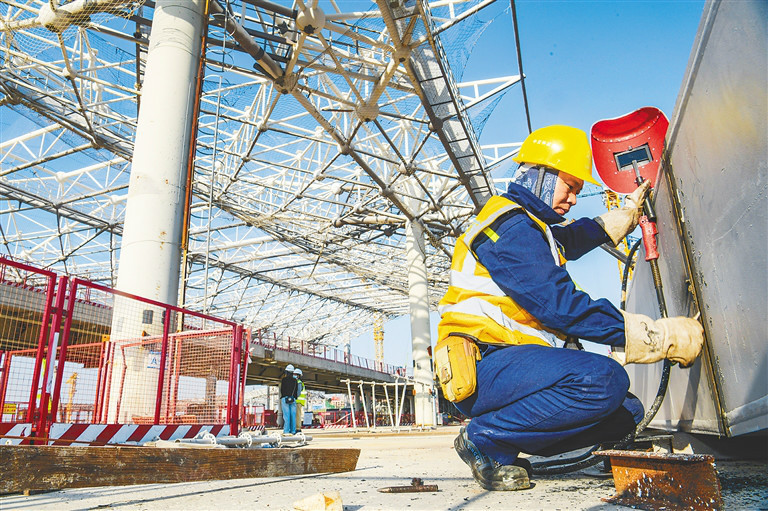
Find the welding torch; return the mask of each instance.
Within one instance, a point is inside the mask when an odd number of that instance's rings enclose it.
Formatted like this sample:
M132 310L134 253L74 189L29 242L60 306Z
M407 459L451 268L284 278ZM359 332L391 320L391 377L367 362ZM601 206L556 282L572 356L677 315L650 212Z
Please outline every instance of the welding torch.
M645 197L643 204L643 214L639 219L638 223L641 228L644 248L646 253L645 258L650 264L654 286L658 301L660 313L662 318L668 317L666 305L663 293L662 281L658 263L659 253L657 247L656 235L658 234L656 223L657 218L654 207L650 199L650 194ZM644 180L640 173L637 160L633 159L632 164L635 173L637 186L643 185Z

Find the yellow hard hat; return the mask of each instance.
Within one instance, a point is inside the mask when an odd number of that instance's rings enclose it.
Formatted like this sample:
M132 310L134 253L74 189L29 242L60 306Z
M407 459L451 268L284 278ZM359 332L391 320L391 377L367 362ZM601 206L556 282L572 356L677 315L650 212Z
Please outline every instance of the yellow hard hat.
M601 186L592 176L592 153L589 141L585 132L577 128L560 125L552 125L535 130L524 141L517 155L512 159L519 163L543 165L565 173L582 180Z

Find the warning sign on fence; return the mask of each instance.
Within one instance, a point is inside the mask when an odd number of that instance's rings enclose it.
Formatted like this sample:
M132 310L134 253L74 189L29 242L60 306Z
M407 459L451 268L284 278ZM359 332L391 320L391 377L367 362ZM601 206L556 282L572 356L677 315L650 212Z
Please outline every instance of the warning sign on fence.
M147 355L147 368L156 369L160 369L161 352L157 351L150 351Z

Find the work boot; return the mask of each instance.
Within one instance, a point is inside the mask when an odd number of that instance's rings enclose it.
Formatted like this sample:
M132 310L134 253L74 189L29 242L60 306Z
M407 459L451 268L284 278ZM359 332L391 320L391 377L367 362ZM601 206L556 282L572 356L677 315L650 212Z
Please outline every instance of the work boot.
M531 463L528 459L519 457L511 464L523 468L527 474L529 480L532 476L532 467Z
M465 427L462 427L459 434L454 441L455 450L463 461L471 468L474 479L486 490L497 491L510 491L530 488L529 474L524 467L515 465L501 465L480 451L468 438Z

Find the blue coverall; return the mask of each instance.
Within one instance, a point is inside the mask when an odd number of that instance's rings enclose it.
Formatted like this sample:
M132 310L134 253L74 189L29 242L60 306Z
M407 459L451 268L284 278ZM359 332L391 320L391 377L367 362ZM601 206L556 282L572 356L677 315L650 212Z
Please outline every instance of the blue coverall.
M643 418L643 406L637 398L629 393L629 378L622 366L609 357L589 352L527 344L501 347L480 344L483 357L477 364L477 390L469 398L454 404L462 413L473 418L467 429L468 437L480 450L501 464L513 464L519 452L548 456L607 441L621 439ZM482 234L474 240L473 250L496 284L509 296L546 326L567 335L598 343L619 346L624 346L624 320L621 312L606 299L593 300L584 292L577 290L566 270L554 263L549 245L542 232L523 211L517 210L496 220L491 229L499 236L494 243ZM584 218L563 226L557 225L565 219L527 189L512 183L505 195L551 227L552 234L567 260L575 260L610 239L593 219Z

